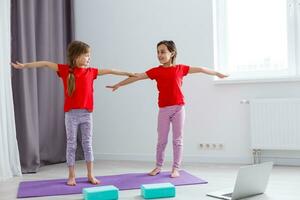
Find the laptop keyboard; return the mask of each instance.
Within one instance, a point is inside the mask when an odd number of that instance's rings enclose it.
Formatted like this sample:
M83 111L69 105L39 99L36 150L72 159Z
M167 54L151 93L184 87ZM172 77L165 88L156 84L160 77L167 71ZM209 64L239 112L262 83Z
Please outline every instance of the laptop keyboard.
M232 193L227 193L229 194L224 194L221 196L232 197Z

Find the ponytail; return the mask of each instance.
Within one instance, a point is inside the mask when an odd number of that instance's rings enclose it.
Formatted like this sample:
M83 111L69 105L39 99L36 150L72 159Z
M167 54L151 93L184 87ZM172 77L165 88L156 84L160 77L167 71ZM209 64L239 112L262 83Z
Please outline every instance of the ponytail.
M71 66L69 68L69 73L67 81L67 88L68 96L72 96L73 92L74 94L75 88L75 81L74 68L75 67Z

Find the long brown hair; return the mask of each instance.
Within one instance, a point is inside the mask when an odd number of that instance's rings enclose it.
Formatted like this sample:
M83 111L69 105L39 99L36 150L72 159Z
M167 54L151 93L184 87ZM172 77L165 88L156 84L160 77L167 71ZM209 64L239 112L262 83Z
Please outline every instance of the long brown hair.
M163 44L166 45L167 49L172 53L173 53L173 56L171 58L171 64L175 64L176 63L177 49L175 43L171 40L162 40L164 41L160 41L157 45L157 48L161 45Z
M76 59L81 55L89 52L90 50L90 46L87 44L83 42L79 41L73 41L68 45L67 54L67 62L70 67L69 69L69 73L67 83L67 87L68 95L71 96L75 90L75 82L74 69L76 66Z

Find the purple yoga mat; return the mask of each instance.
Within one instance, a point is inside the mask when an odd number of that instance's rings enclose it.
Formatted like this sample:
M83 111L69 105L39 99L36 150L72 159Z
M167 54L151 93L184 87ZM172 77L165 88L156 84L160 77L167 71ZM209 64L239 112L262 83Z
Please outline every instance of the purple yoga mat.
M96 186L112 185L113 185L121 190L139 189L142 184L147 184L168 182L173 184L177 186L181 185L202 184L206 184L206 181L194 176L183 170L180 170L180 177L174 178L170 178L170 172L162 172L155 176L150 176L145 173L132 173L116 175L104 176L97 176L97 178L101 180L101 184L97 185ZM49 196L60 195L77 194L82 193L82 189L88 187L96 187L89 183L86 178L76 178L77 186L70 186L66 185L67 179L40 180L42 181L25 181L20 183L19 185L17 197L19 198L32 197Z

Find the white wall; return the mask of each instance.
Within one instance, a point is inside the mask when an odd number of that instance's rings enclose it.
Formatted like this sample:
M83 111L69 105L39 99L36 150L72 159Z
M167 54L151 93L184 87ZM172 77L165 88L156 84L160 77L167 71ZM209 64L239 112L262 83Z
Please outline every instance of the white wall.
M156 43L164 39L171 39L176 42L178 50L178 62L195 66L213 66L213 46L212 5L211 0L153 0L149 1L143 0L98 0L80 1L76 0L75 4L76 30L76 39L85 41L92 46L92 64L99 67L114 68L136 72L143 72L151 67L159 65L156 56ZM184 142L184 161L238 163L251 163L248 105L239 104L242 99L250 99L258 97L300 97L300 82L280 83L260 83L216 85L211 77L202 73L185 77L183 89L186 99L186 120ZM123 88L114 93L103 87L117 82L124 78L109 76L99 77L95 84L94 139L94 151L96 158L140 160L154 160L156 140L157 96L155 81L147 80L136 83ZM216 142L224 144L224 148L220 150L200 150L199 143ZM171 159L171 142L169 142L167 153L169 159Z

